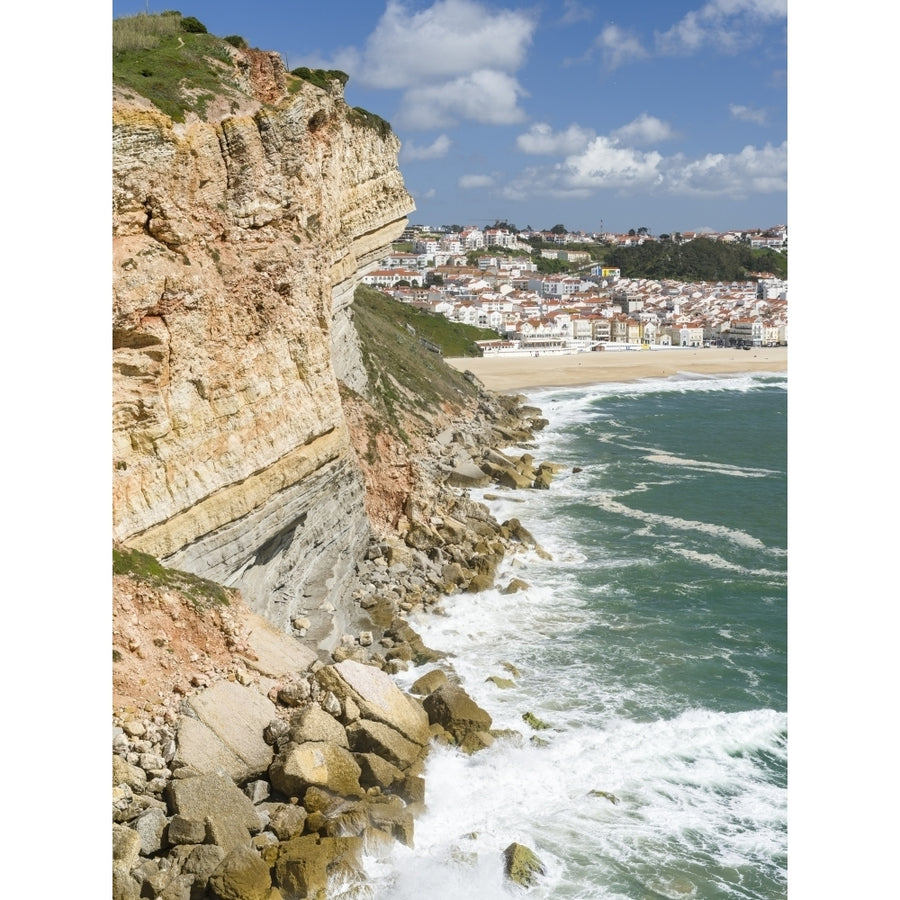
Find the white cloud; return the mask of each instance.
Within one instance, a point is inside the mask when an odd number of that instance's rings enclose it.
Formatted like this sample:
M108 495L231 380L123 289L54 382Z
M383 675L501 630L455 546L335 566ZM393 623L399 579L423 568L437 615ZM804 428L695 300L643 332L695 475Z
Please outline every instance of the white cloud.
M487 175L470 174L461 176L458 180L458 187L462 189L472 189L489 187L494 184L494 177Z
M662 195L718 196L739 199L755 194L784 192L787 185L787 142L775 147L768 145L761 148L748 146L736 154L711 153L697 159L689 159L679 154L667 158L655 151L644 153L607 136L597 136L582 152L571 155L564 162L549 166L528 168L500 188L502 196L512 199L524 199L530 196L541 195L562 199L594 196L599 190L613 190L621 196L641 194Z
M561 167L564 177L565 186L569 188L616 188L653 185L662 181L659 167L663 157L657 151L643 153L632 148L618 146L616 141L604 136L597 136L581 154L569 157Z
M487 124L513 124L523 120L525 115L518 105L518 98L525 93L516 80L505 73L484 69L443 84L419 87L406 92L396 117L397 124L406 128L420 130L451 127L466 119Z
M422 147L418 146L412 142L407 142L402 145L400 153L401 161L430 160L438 159L444 157L447 153L452 143L451 139L445 134L441 134L432 144Z
M739 198L755 193L769 193L787 190L787 141L778 146L766 144L762 149L747 145L737 154L708 154L700 159L686 162L680 158L674 158L666 175L667 188L671 193L702 195L725 195Z
M656 50L663 55L689 55L708 45L720 51L733 52L756 41L756 25L767 24L787 17L787 0L711 0L697 10L692 10L666 32L656 32Z
M674 132L668 124L655 117L642 113L638 118L611 133L611 137L623 142L644 145L651 144L670 139L674 136Z
M536 123L525 133L518 136L516 142L518 149L525 153L536 155L572 155L582 151L595 136L595 132L591 129L582 128L576 124L572 124L564 131L554 133L550 125L543 123Z
M560 21L563 25L573 24L582 21L589 21L593 16L594 10L575 0L565 0L564 4L563 15Z
M766 113L764 109L755 109L741 105L735 104L731 104L729 108L732 116L736 119L753 122L760 125L764 125L766 120Z
M514 72L523 64L537 24L536 14L521 11L495 10L474 0L438 0L423 10L415 12L402 0L388 0L384 14L366 43L361 66L353 75L370 87L407 89L415 85L440 83L472 71L489 67L504 72Z
M608 25L595 40L595 45L603 51L604 61L607 68L614 69L633 60L639 60L647 57L648 53L637 38L615 25Z

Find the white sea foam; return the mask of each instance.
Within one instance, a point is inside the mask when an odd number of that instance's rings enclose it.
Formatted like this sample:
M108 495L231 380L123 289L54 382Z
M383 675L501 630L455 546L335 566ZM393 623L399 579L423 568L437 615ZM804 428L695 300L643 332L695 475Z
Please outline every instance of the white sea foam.
M697 709L665 721L642 723L621 721L603 730L581 726L558 733L545 747L506 739L469 758L453 750L435 749L428 760L426 811L416 824L416 849L396 848L389 871L373 865L377 898L455 900L460 897L509 898L502 877L502 850L514 840L532 847L547 867L547 875L529 896L566 898L635 896L622 886L621 871L628 870L637 881L709 878L709 856L714 855L715 867L758 867L782 851L786 816L786 791L770 786L760 774L759 753L784 757L785 715L766 710L726 715Z
M743 575L770 578L784 578L786 573L773 570L750 568L727 560L717 554L711 553L703 553L671 544L667 545L667 551L692 561L700 563L710 568L728 571Z
M682 458L656 450L650 450L644 458L649 462L691 470L726 476L748 478L763 478L778 473L768 469L744 467L707 461Z
M590 501L595 505L606 510L653 525L663 525L674 530L694 532L725 539L743 547L763 551L768 550L762 541L743 531L716 524L689 520L657 513L652 513L633 508L621 503L611 494L597 493Z

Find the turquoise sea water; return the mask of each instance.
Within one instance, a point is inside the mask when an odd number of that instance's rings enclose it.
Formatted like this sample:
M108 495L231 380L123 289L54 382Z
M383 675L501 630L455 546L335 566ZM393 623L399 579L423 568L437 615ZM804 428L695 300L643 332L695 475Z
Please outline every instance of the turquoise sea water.
M548 872L529 896L545 898L779 898L787 896L786 377L779 375L679 376L665 380L539 392L528 397L551 420L532 455L565 465L549 491L508 491L487 502L499 521L517 516L554 558L525 554L507 559L497 584L516 576L529 584L528 590L506 596L498 590L447 598L446 616L426 616L413 623L430 646L449 651L466 690L493 716L495 728L513 728L524 734L468 758L452 750L434 750L426 771L427 810L416 823L416 847L370 863L377 898L508 898L499 856L513 840L534 848ZM529 710L553 727L537 735L521 719ZM516 686L504 690L485 680L490 675L511 678ZM427 670L417 668L400 677L409 684Z

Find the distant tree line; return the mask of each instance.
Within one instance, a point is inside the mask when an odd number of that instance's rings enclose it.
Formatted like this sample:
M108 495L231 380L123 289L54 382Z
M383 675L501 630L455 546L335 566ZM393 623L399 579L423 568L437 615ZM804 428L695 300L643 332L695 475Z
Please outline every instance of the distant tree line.
M638 246L612 249L607 253L606 264L620 269L623 278L675 279L689 281L727 281L746 280L750 272L766 271L787 279L787 255L769 249L753 249L745 243L726 243L703 238L699 238L683 244L677 244L671 241L648 242Z

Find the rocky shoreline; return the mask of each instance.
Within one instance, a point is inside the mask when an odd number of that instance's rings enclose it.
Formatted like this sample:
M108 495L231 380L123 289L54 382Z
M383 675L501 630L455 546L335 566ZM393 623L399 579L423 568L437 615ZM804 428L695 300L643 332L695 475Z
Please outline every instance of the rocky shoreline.
M358 565L352 610L336 610L327 603L294 617L291 635L281 634L259 619L229 626L226 640L238 664L193 681L150 715L119 710L113 717L113 898L176 900L287 900L334 896L339 886L357 885L355 896L367 896L359 858L387 850L394 840L413 845L415 816L425 805L424 763L430 744L440 741L472 754L499 739L522 740L522 736L493 730L490 716L455 681L451 660L425 646L406 618L418 611L439 613L453 593L494 588L500 561L512 554L543 551L518 519L499 523L467 494L470 487L548 488L558 467L531 457L535 435L546 423L538 409L521 405L524 398L479 391L476 409L433 433L416 461L416 483L390 536L374 538ZM507 877L525 886L540 876L541 864L529 849L512 842L503 857ZM436 664L404 694L391 677L399 671L428 663ZM514 580L500 589L511 592L527 586Z

